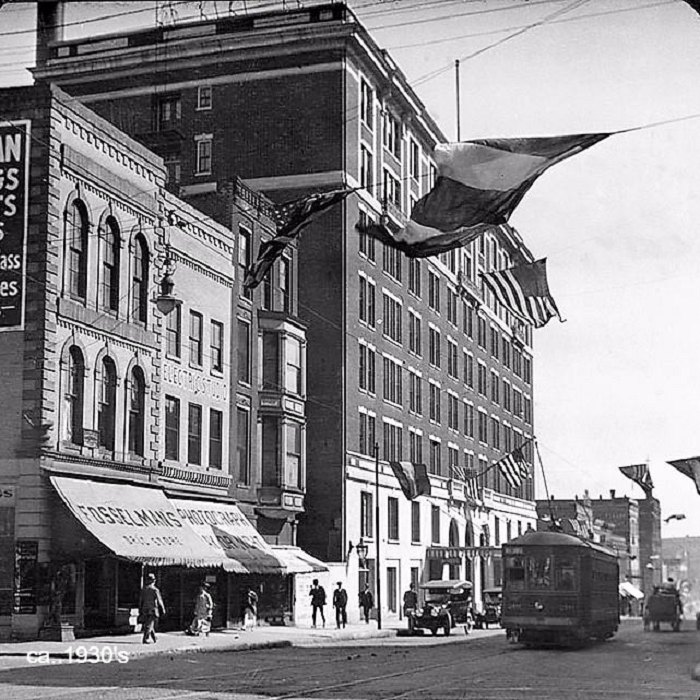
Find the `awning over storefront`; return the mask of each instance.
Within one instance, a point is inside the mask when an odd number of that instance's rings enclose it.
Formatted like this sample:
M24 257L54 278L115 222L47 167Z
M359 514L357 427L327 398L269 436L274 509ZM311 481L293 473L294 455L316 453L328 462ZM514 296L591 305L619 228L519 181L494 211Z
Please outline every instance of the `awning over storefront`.
M300 573L323 572L329 570L326 564L307 553L299 547L279 545L272 545L273 553L281 559L285 566L288 573Z
M239 563L247 573L272 573L287 574L287 568L282 559L262 537L255 528L235 504L172 498L171 501L181 519L195 530L200 537L206 541L208 546L219 550L222 555Z
M198 535L179 515L175 507L160 489L58 476L50 476L51 483L77 520L93 535L117 556L153 566L179 565L195 567L223 566L229 563L217 548L211 546Z
M619 584L619 593L624 596L634 598L638 600L644 598L644 593L630 582L626 581Z

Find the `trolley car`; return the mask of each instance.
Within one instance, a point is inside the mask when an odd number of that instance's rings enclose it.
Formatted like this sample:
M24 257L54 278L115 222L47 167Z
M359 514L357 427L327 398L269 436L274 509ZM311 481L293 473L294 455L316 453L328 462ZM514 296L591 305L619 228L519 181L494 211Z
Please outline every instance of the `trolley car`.
M502 624L510 641L530 644L551 644L580 645L591 638L606 639L614 636L619 624L618 562L615 554L601 546L560 532L544 531L530 531L502 546L504 582L503 591Z

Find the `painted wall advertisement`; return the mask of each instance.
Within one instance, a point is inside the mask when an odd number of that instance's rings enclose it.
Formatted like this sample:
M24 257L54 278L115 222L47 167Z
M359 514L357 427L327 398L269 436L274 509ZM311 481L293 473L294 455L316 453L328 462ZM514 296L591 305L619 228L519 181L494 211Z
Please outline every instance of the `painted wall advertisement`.
M0 122L0 331L22 329L24 321L24 300L25 252L27 222L30 122L25 119L11 122Z

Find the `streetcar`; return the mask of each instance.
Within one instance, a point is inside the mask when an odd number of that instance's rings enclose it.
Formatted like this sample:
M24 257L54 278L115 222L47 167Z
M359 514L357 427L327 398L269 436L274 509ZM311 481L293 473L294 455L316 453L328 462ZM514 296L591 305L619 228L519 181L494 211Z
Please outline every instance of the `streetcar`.
M592 638L603 640L613 636L619 627L619 569L616 554L599 545L558 531L529 531L502 546L503 568L503 588L502 623L509 641L529 645L546 644L578 646Z

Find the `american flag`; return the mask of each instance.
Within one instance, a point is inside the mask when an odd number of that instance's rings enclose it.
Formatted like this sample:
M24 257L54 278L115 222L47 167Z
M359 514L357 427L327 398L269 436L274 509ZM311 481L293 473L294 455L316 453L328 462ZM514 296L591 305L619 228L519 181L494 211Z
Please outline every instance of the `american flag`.
M244 281L244 287L252 289L259 285L274 263L282 254L285 249L311 221L313 216L341 201L349 194L355 191L355 187L324 192L314 193L275 207L273 217L276 228L276 234L272 239L261 242L256 260L246 274Z
M499 469L510 486L517 489L521 484L523 479L528 477L530 474L523 451L522 445L497 462Z
M691 458L669 461L666 462L675 467L678 471L692 479L694 481L698 494L700 494L700 457L691 457Z
M653 490L653 484L650 473L648 464L640 464L620 467L619 468L622 474L636 483L648 494Z
M561 317L548 288L546 273L546 259L542 259L532 263L526 263L500 271L489 273L482 273L483 282L494 294L500 303L524 320L530 323L536 328L543 327L553 316Z
M451 468L455 477L465 483L465 493L468 501L475 503L480 501L478 484L475 470L459 465L451 465Z

